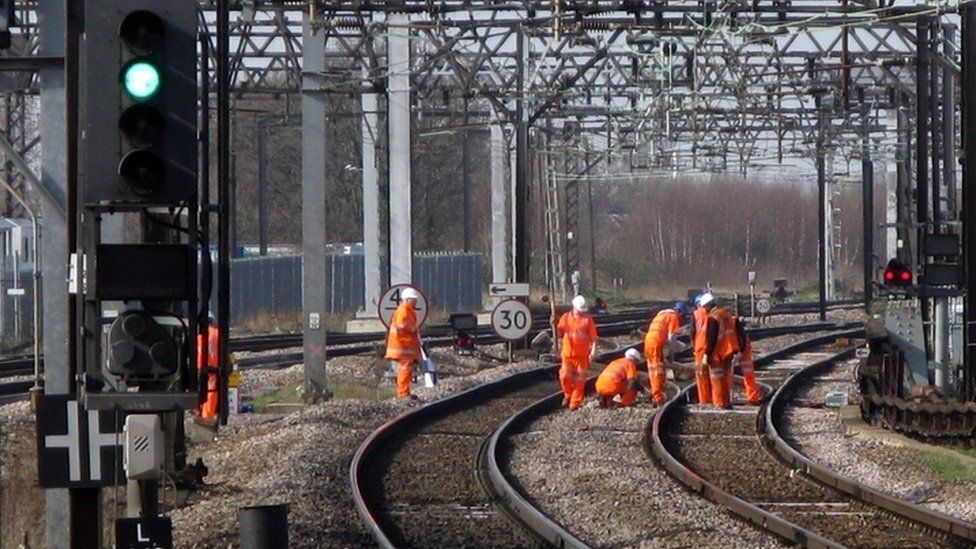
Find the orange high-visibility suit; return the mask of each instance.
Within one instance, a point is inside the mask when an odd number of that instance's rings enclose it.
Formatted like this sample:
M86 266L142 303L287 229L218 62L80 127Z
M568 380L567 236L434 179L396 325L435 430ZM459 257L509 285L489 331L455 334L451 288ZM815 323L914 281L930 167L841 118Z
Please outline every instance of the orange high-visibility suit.
M602 400L605 407L609 407L610 403L615 396L620 395L620 405L625 406L632 406L638 393L635 385L637 378L636 365L630 359L623 357L610 362L597 378L596 385L597 396Z
M651 399L654 404L663 404L665 400L664 388L666 380L666 376L663 353L665 345L673 338L680 328L680 313L672 309L665 309L656 314L648 327L644 342L644 352L647 362L649 384L651 391Z
M199 406L199 416L204 419L212 419L217 416L219 401L218 379L219 371L219 353L218 348L219 328L213 324L208 324L207 334L206 352L204 348L204 333L197 334L197 371L206 373L206 396L204 400Z
M563 314L558 321L556 328L557 337L561 339L561 367L559 371L560 386L570 409L575 409L582 405L589 364L589 359L598 336L593 319L588 314L574 310Z
M693 355L695 367L696 390L699 403L706 404L711 401L710 378L709 380L706 356L707 338L707 328L708 312L706 308L702 307L697 307L693 313Z
M751 349L751 341L746 333L741 319L737 317L733 317L736 329L736 334L738 346L740 353L739 366L743 379L744 391L746 399L749 404L758 405L761 399L761 394L757 386Z
M420 341L419 337L416 312L408 300L403 300L395 311L391 319L386 345L386 351L385 358L396 363L396 397L410 397L410 385L413 373L413 362L420 360Z
M724 308L716 307L709 313L707 325L707 340L706 355L710 380L712 404L719 408L731 408L730 399L731 384L728 374L732 366L732 359L738 351L738 344L733 317Z

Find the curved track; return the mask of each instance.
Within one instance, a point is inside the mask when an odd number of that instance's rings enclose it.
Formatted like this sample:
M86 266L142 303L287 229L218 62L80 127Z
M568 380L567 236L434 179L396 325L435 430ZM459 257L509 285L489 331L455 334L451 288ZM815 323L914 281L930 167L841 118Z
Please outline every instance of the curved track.
M667 403L655 417L648 431L647 445L669 472L693 490L729 508L753 523L800 545L815 547L971 547L976 536L972 530L945 516L895 500L815 466L796 452L779 435L775 421L800 377L794 376L784 383L784 377L809 367L807 375L850 355L853 350L850 346L839 352L831 344L831 340L858 335L852 331L818 338L771 354L757 361L757 367L765 366L765 381L780 387L762 413L755 407L739 407L729 413L689 404L691 387L685 389L682 396ZM776 452L766 452L767 446Z
M446 547L479 546L517 547L546 545L541 540L513 527L511 523L493 504L491 497L483 491L473 471L473 465L478 462L484 441L498 424L518 410L553 392L555 388L554 369L550 366L523 372L421 407L389 422L376 431L361 445L354 458L350 470L354 498L357 510L375 539L384 547Z
M510 431L534 415L549 413L559 408L559 395L553 365L518 374L424 406L389 422L372 434L359 448L349 469L357 510L376 540L384 547L443 546L516 546L533 545L543 541L555 546L582 546L581 542L534 508L505 480L504 465L505 438ZM836 327L836 325L817 324L802 326L753 330L753 336L757 338ZM605 362L620 355L622 350L600 356L598 362ZM505 515L516 519L524 528L514 528ZM479 477L485 489L478 488Z

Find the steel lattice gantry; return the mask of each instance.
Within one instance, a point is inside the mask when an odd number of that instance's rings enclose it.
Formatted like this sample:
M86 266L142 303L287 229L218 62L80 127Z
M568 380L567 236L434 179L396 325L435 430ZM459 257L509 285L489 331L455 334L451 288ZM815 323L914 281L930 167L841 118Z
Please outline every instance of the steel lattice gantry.
M397 0L393 1L272 2L257 0L231 2L231 82L233 94L304 92L309 94L350 93L387 99L391 91L387 40L397 34L406 43L409 108L418 113L444 105L444 96L461 95L488 107L489 116L475 117L471 124L504 127L514 154L515 203L522 206L529 172L527 155L532 136L546 132L555 134L537 154L560 154L571 160L553 164L570 172L588 169L592 162L574 159L580 154L603 159L626 158L635 169L747 172L754 165L800 158L811 160L826 157L896 159L905 152L905 138L917 117L916 59L921 48L934 66L958 83L960 51L952 36L959 19L952 6L926 6L898 0L881 4L848 0L771 0L750 2L706 0L624 0L495 2ZM21 36L22 56L35 52L33 4L25 3L15 39ZM518 233L512 253L516 279L526 278L528 260ZM215 2L201 2L200 27L215 36ZM321 51L317 66L309 66L309 40ZM17 90L36 90L36 77L23 77ZM892 113L904 111L909 115L898 128ZM919 23L926 29L923 49L917 42ZM559 179L572 182L580 173L563 173ZM524 220L514 220L516 233L525 231Z

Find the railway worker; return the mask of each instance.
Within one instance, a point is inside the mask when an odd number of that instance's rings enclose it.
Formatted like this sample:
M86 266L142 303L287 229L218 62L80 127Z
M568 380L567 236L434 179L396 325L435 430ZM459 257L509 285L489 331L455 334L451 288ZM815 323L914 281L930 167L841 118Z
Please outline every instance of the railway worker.
M708 312L705 356L708 367L712 405L717 408L730 409L730 393L731 389L729 373L732 367L732 359L739 351L735 325L732 315L724 308L716 306L714 298L711 294L704 294L701 301L702 305Z
M602 407L609 408L613 406L613 399L619 395L619 404L626 407L633 406L639 387L637 376L637 366L641 361L640 353L635 349L628 349L623 357L610 362L599 375L596 381L596 391Z
M761 399L761 393L758 388L755 375L751 346L751 341L745 331L744 324L740 317L733 317L735 325L737 342L740 350L739 362L739 366L743 379L744 391L747 402L752 405L758 405ZM729 380L729 387L731 387L731 380ZM731 368L728 373L731 374Z
M201 383L206 385L205 397L199 405L199 418L207 420L215 420L218 411L219 395L218 383L219 367L219 353L218 348L219 331L212 313L208 315L208 321L206 331L197 334L197 372L205 376L206 381ZM206 334L206 344L204 341Z
M707 341L707 326L708 310L701 303L704 294L699 294L694 301L695 308L693 312L692 332L693 354L695 369L696 390L698 402L702 404L708 404L711 400L710 382L705 352Z
M586 311L586 299L578 294L572 301L572 310L563 314L556 325L556 336L561 342L561 367L559 371L559 382L564 395L563 404L574 410L581 406L584 398L585 382L587 378L590 359L595 355L596 341L598 336L593 319Z
M402 300L391 318L386 344L385 358L392 361L396 368L396 397L416 399L410 392L410 385L413 374L413 363L421 359L419 334L416 309L420 294L412 288L405 288L400 295Z
M648 377L652 402L656 405L662 405L665 400L664 388L666 379L664 352L666 346L670 348L674 345L681 325L685 323L689 310L685 303L679 301L671 308L662 310L655 315L648 327L644 341L644 353L647 361Z

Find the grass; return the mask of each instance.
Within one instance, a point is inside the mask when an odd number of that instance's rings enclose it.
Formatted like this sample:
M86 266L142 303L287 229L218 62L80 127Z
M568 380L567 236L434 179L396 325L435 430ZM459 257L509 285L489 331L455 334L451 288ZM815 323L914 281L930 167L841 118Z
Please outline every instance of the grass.
M389 399L396 395L392 387L381 387L338 378L328 380L328 389L332 394L332 400L368 400L372 401ZM301 385L285 387L259 395L251 401L256 413L266 413L268 405L277 403L294 404L303 402L301 395Z
M976 482L976 466L965 465L952 456L930 452L923 453L923 458L926 463L939 477L948 482ZM971 454L973 450L962 451L967 454Z

